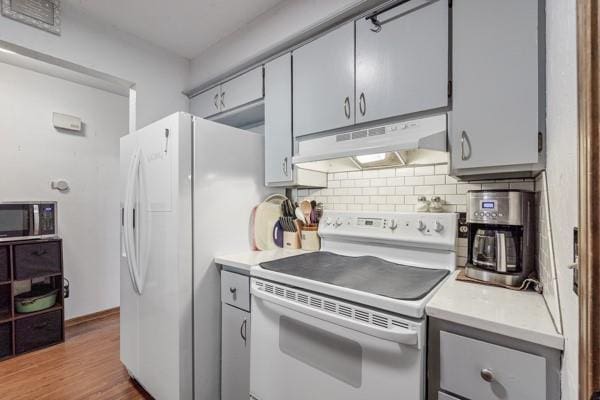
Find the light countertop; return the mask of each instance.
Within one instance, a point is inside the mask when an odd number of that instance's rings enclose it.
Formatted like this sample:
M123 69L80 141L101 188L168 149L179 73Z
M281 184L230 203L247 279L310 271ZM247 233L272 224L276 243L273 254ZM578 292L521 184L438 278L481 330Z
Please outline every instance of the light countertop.
M251 267L259 264L263 262L273 261L279 259L307 253L309 252L304 250L284 249L274 249L276 250L256 251L250 251L229 255L219 256L215 257L215 263L220 264L228 269L232 269L240 273L249 274Z
M460 281L454 279L459 272L455 272L440 288L426 307L426 314L432 317L476 328L483 330L561 350L564 348L564 338L556 330L542 295L532 291L517 291L491 286Z

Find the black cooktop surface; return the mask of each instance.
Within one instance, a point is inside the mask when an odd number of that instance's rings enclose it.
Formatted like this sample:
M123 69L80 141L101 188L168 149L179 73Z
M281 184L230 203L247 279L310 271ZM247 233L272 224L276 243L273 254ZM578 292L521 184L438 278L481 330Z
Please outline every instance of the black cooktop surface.
M314 252L263 263L259 265L267 270L291 275L343 287L401 300L418 300L424 297L449 274L449 270L413 267L394 263L372 256L351 257L328 252Z

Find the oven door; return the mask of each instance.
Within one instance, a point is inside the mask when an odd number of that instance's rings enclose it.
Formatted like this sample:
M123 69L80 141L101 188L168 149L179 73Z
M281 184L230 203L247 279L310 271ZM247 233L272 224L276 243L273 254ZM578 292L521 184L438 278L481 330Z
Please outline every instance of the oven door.
M34 204L18 203L0 203L0 241L13 240L15 239L31 237L36 235L35 227L36 216L34 216Z
M271 287L276 286L272 294L257 288L254 278L252 285L251 362L251 398L259 400L330 400L334 399L355 400L375 399L382 400L424 400L425 371L423 342L425 323L411 321L410 329L393 326L389 329L380 327L341 315L337 312L344 307L352 308L357 315L356 305L322 297L316 300L310 293L291 288L282 289L279 285L263 282ZM306 305L297 301L301 296L308 296ZM385 318L387 314L372 312L379 318ZM329 303L330 313L324 303ZM375 320L371 314L369 321Z

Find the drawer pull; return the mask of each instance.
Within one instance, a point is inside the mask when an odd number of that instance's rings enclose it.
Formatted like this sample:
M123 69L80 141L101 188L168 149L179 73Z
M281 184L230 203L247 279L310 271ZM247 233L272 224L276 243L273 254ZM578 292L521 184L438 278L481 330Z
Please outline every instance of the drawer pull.
M491 382L494 381L494 375L492 371L492 370L485 368L481 370L480 374L482 379L487 382Z
M237 288L233 287L231 287L229 288L230 292L230 293L235 294L237 292Z
M48 252L47 250L40 250L38 251L33 251L32 254L34 256L40 257L49 253Z
M48 326L48 322L45 322L34 326L33 329L36 330L40 330L46 328Z

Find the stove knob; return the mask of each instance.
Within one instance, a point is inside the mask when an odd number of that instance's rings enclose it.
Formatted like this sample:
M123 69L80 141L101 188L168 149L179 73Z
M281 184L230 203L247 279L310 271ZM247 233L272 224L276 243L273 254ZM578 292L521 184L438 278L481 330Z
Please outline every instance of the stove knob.
M389 227L393 232L396 228L397 230L398 225L396 221L396 220L391 219L393 220L390 221Z
M417 223L417 229L420 231L424 231L426 228L425 222L424 224L422 220L419 220Z
M331 218L332 217L327 217L326 221L325 222L327 226L330 226L333 222Z
M434 231L438 233L442 232L444 230L444 226L438 221L435 221L435 224Z
M338 227L340 226L343 225L343 221L341 217L339 217L336 219L335 226Z

